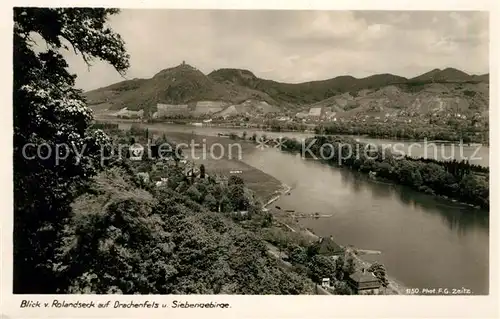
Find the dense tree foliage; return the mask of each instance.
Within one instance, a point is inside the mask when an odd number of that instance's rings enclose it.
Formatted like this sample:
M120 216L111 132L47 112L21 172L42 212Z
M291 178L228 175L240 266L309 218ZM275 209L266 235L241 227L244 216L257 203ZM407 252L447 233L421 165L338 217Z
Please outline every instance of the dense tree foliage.
M387 278L386 271L384 266L378 263L374 263L366 270L370 272L371 272L378 278L381 283L381 284L383 287L387 287L389 283Z
M92 185L92 190L75 201L70 221L65 228L63 240L56 257L56 271L67 285L62 285L60 292L80 293L205 294L299 294L308 292L305 279L296 274L281 270L272 258L268 257L262 240L251 232L244 229L223 214L208 211L208 206L213 204L208 201L194 201L168 187L157 188L150 192L140 188L133 178L122 169L114 168L99 174Z
M203 178L201 179L205 178L205 167L202 163L200 166L200 178Z
M57 241L62 222L69 212L69 205L87 179L101 169L98 153L109 141L101 131L88 131L92 116L91 111L85 104L80 91L74 88L75 76L67 72L67 64L59 51L72 49L88 63L95 58L107 61L120 72L124 72L129 66L123 40L106 25L107 17L119 11L113 9L63 8L14 8L14 70L13 93L14 127L14 227L14 292L51 292L57 283L52 276L52 266L53 244ZM37 149L43 150L42 155L37 154Z

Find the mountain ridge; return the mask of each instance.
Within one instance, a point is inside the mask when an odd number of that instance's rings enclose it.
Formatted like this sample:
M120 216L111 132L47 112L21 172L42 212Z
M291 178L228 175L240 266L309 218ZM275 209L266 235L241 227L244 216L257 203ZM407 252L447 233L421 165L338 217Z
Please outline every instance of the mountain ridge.
M471 75L454 68L435 69L412 78L407 78L387 73L376 74L361 78L356 78L349 75L341 75L328 79L297 83L287 83L259 78L251 70L230 68L221 68L205 74L191 65L183 63L177 66L161 70L149 79L137 79L127 80L84 93L90 106L97 109L105 107L110 110L126 109L131 110L145 110L149 115L156 111L156 103L175 104L188 104L192 110L199 101L217 101L227 105L236 105L252 100L263 102L283 109L283 111L297 109L327 101L347 93L357 101L364 97L389 100L381 104L390 105L392 101L405 104L411 103L407 98L400 98L399 95L415 94L422 91L438 97L450 97L454 94L458 97L471 100L476 94L485 95L485 85L489 85L489 74ZM397 90L390 89L381 98L376 92L394 86ZM363 101L355 105L351 104L350 108L356 108L356 105L367 104ZM478 109L484 109L484 101ZM335 109L339 109L337 104Z

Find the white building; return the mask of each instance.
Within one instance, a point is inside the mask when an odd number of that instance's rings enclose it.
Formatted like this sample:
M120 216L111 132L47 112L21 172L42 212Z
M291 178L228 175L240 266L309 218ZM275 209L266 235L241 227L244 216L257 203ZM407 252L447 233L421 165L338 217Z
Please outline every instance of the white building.
M330 286L330 278L323 278L322 281L321 286L324 288L329 288Z
M303 119L307 117L309 113L303 112L299 112L295 115L298 119L299 118Z
M126 108L123 108L119 111L113 114L113 115L118 117L121 118L142 118L144 114L144 110L135 111L129 110L125 107Z

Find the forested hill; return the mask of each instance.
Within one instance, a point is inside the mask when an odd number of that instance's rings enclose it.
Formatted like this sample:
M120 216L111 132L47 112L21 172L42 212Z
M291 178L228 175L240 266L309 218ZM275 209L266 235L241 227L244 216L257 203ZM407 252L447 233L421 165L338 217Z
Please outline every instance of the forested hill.
M252 231L243 228L222 212L209 211L216 202L215 197L223 193L205 179L196 186L183 185L181 173L178 180L172 175L168 186L157 188L149 188L125 168L117 166L102 172L95 177L90 185L90 191L75 200L72 215L68 222L59 247L55 247L59 253L48 263L53 263L55 275L60 280L53 282L60 293L135 294L304 294L313 293L313 286L310 280L293 272L282 270L273 257L268 256L263 240ZM176 192L177 186L182 193Z

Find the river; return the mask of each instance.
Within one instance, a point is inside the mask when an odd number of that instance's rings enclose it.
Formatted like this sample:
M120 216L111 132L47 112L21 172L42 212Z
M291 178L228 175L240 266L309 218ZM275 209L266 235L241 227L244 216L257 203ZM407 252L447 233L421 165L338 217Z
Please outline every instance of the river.
M361 136L350 136L363 142L386 146L396 152L401 152L408 156L417 157L424 157L439 160L446 160L456 159L458 160L467 159L471 162L469 163L489 167L489 147L480 144L466 145L461 145L458 143L443 143L424 140L416 141L380 139ZM269 137L285 137L301 139L315 136L315 133L291 132L270 132L257 129L247 128L233 128L211 127L199 127L187 125L183 125L156 123L154 124L142 124L147 127L154 129L188 133L193 132L200 135L215 136L219 133L234 133L241 136L243 132L247 132L248 138L254 134L258 136L265 135ZM128 129L133 124L129 122L119 122L120 129Z
M388 273L406 286L422 289L427 288L469 288L476 294L487 294L489 278L489 217L487 212L417 192L400 186L372 181L359 174L346 169L334 167L312 160L305 160L297 156L271 149L245 154L243 161L277 178L293 188L290 196L284 195L275 204L284 209L290 209L306 213L332 214L332 218L308 219L299 219L300 223L309 228L319 236L332 236L340 245L352 245L360 249L379 250L383 253L379 255L367 255L362 258L372 261L378 261L385 265Z
M306 160L294 155L268 148L243 154L243 161L282 181L293 188L291 195L284 195L275 204L285 209L292 209L298 212L310 213L331 214L332 218L308 219L298 219L301 223L320 236L332 236L340 245L352 245L360 249L379 250L383 254L362 256L372 261L376 260L384 264L389 274L406 286L420 289L429 288L469 288L475 294L487 294L489 289L489 212L421 193L401 186L373 181L358 173L344 168L333 167L315 160ZM220 132L241 132L243 130L158 124L147 124L148 128L167 131L184 132L213 136ZM248 135L255 133L279 136L304 137L308 134L296 133L273 133L247 129ZM383 143L388 141L371 139L370 142ZM482 163L487 166L487 157ZM488 153L486 146L482 152Z

